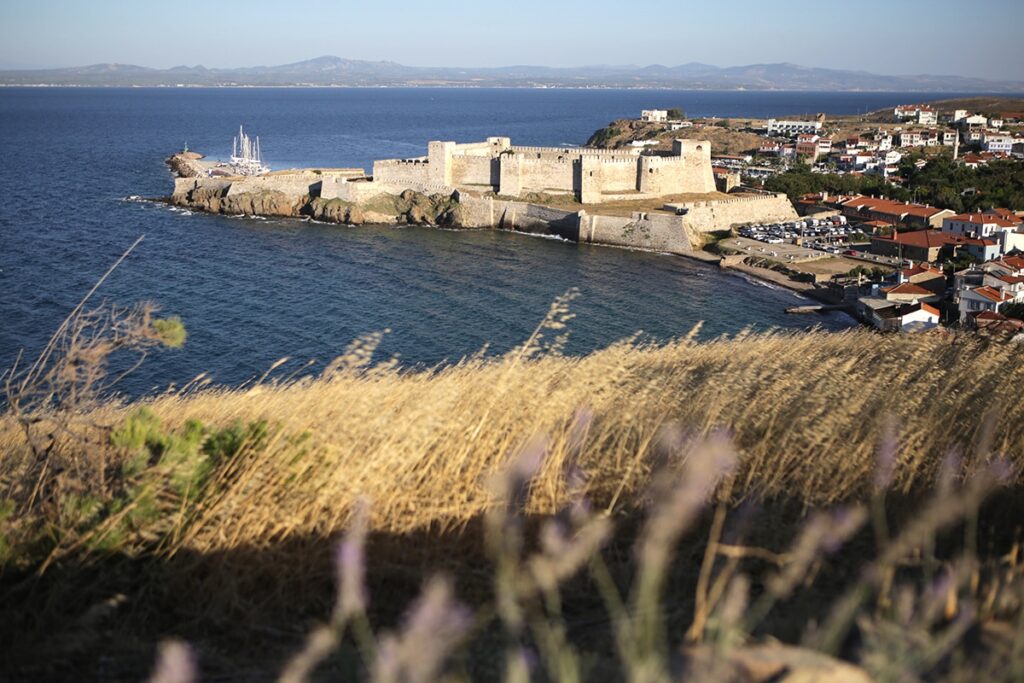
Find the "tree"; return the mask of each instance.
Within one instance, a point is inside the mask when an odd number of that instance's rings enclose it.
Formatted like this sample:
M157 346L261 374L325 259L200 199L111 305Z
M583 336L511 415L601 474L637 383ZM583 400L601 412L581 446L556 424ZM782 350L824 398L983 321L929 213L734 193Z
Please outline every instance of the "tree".
M999 310L1002 314L1010 318L1014 318L1020 320L1024 320L1024 303L1018 302L1006 304Z
M669 108L667 114L668 118L674 120L681 120L686 118L684 109L678 108Z

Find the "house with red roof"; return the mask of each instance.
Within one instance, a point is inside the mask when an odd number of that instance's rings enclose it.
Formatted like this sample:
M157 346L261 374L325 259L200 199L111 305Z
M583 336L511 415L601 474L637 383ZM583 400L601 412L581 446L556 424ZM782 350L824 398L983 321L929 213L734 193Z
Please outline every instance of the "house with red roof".
M937 294L914 283L906 282L894 286L883 288L880 290L885 296L886 300L899 303L917 303L922 301L934 303L941 299L941 293Z
M940 321L940 310L929 303L922 302L912 303L896 302L876 296L858 298L858 308L863 318L881 331L889 331L912 332L928 330L937 327Z
M943 270L926 263L920 263L897 271L897 284L911 283L934 294L943 295L946 289L947 279Z
M1002 307L1010 303L1024 303L1024 258L1017 256L1009 256L983 263L955 274L955 289L961 322L968 325L976 314L986 311L999 313Z
M997 312L1005 305L1014 301L1014 295L986 285L965 290L959 293L959 307L961 324L968 324L971 317L985 311Z
M849 218L854 218L867 221L872 220L881 220L893 225L902 224L913 227L927 228L931 227L936 228L940 227L944 218L955 214L951 210L881 198L858 196L850 199L842 204L842 211Z
M952 255L958 242L958 238L943 232L935 230L919 230L910 232L899 233L895 232L889 235L876 235L871 237L869 251L874 254L884 256L922 262L933 263L938 261L941 256L948 257Z

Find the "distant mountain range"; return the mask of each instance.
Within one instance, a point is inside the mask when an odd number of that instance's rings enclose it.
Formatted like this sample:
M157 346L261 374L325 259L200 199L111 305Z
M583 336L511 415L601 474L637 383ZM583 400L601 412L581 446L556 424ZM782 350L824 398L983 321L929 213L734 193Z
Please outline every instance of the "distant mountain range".
M232 68L208 68L200 65L159 69L123 64L100 64L80 67L34 70L0 70L0 85L135 86L351 86L568 87L788 90L1024 93L1024 81L991 80L957 76L918 75L885 76L866 72L806 67L788 63L722 67L694 62L678 66L594 66L563 68L535 66L514 66L491 68L411 67L388 61L365 61L326 56L285 65Z

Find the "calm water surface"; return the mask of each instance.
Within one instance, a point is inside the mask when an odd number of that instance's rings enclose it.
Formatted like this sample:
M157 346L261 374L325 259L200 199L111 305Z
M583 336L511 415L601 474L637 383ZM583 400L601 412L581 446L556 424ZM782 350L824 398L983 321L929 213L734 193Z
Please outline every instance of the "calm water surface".
M314 89L7 89L0 89L0 367L8 368L20 348L36 352L60 321L120 253L142 233L146 239L100 291L106 299L125 304L147 299L184 318L190 334L185 349L158 354L124 386L133 394L186 381L203 371L220 383L235 384L259 375L279 358L330 360L360 335L389 328L379 353L412 365L458 359L485 346L502 353L526 338L558 294L579 287L569 352L583 353L639 331L656 340L685 334L700 320L705 338L753 327L846 327L853 322L839 313L820 317L786 316L782 309L800 300L794 295L676 257L573 244L507 233L443 231L421 228L323 226L292 220L243 219L191 214L124 198L168 195L172 181L162 159L185 143L212 156L225 156L238 123L259 134L266 158L275 169L296 166L370 166L374 158L423 154L427 139L479 140L489 135L508 135L522 145L580 144L597 128L617 117L636 115L641 108L681 106L691 115L765 115L822 111L850 113L896 104L915 96L895 94L538 90Z

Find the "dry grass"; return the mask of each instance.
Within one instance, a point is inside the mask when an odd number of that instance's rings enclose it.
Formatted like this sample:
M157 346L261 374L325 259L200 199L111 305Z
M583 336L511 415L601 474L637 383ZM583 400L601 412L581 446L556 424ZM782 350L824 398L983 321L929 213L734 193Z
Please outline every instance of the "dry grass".
M1024 667L1024 629L1019 628L1024 580L1018 544L1001 521L985 533L1001 540L979 552L981 504L999 485L1018 492L1024 448L1023 357L1017 344L956 335L882 336L865 330L747 335L700 344L691 336L659 347L621 343L579 359L559 355L571 315L563 298L526 344L502 357L413 372L370 363L378 338L360 340L316 378L262 382L240 389L198 388L130 404L64 401L80 394L76 381L22 382L31 401L11 401L0 422L0 582L9 609L2 615L21 672L105 671L114 660L125 678L137 680L157 636L182 629L204 649L234 648L215 667L238 679L245 667L280 667L266 640L297 654L282 671L283 680L307 681L323 665L375 680L469 680L444 677L464 640L479 680L526 680L526 651L501 644L531 642L550 680L680 680L674 647L683 640L693 646L688 680L719 680L730 657L746 657L747 646L771 634L856 661L883 680L960 680L983 664L988 681L1012 680ZM329 619L299 648L307 608L323 609L332 537L349 535L337 557L338 601ZM86 348L101 351L109 328L99 325L99 336L66 333L64 351L27 376L61 378ZM434 578L395 633L375 632L370 622L406 601L429 567L448 567L455 580ZM184 646L167 645L158 670L179 681L195 680L196 664ZM913 516L886 511L885 496L905 492L929 501ZM1004 639L978 647L966 635L980 628L1011 630ZM757 501L770 518L752 526L736 502ZM791 503L817 508L849 503L794 520ZM372 536L388 555L367 560L361 547ZM150 339L151 316L139 314L137 338ZM385 597L368 612L366 592ZM115 621L111 616L126 602L132 611ZM866 645L850 651L851 632ZM840 561L828 557L849 542ZM607 615L593 617L598 599Z
M825 505L868 494L880 435L894 433L899 448L893 487L901 492L931 485L950 451L982 458L995 453L1018 459L1024 454L1024 412L1019 388L1024 382L1024 361L1018 347L944 335L884 336L860 330L841 333L767 334L703 343L683 339L661 347L636 348L627 342L579 359L535 353L526 347L497 360L476 359L431 371L406 373L391 367L361 368L365 350L351 354L319 378L235 390L211 389L145 401L167 431L180 431L190 419L217 427L266 419L272 435L262 448L244 448L219 465L190 513L181 517L173 545L205 551L261 544L295 535L324 535L343 529L359 496L373 500L373 528L391 532L458 526L482 513L490 504L486 481L534 437L543 437L547 456L532 491L531 512L554 512L566 501L565 471L573 464L588 473L587 497L611 511L635 507L657 456L651 444L668 424L698 438L723 429L731 433L740 455L733 497L794 498L808 505ZM3 497L24 503L33 479L24 434L9 417L0 421L0 448L5 452ZM106 440L105 429L123 423L138 406L106 405L83 417ZM110 448L113 463L126 454Z

